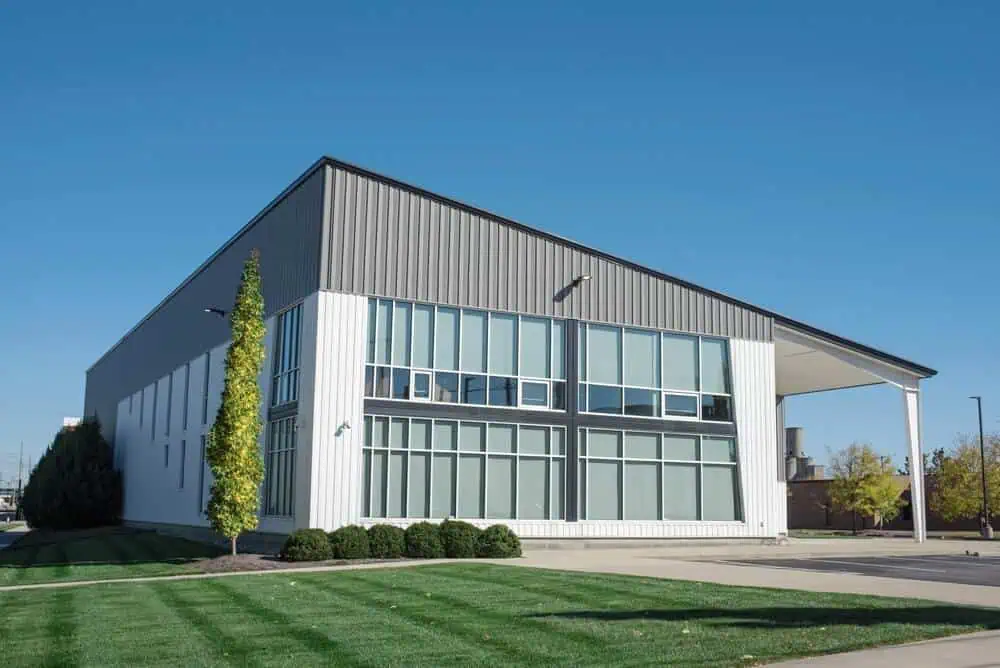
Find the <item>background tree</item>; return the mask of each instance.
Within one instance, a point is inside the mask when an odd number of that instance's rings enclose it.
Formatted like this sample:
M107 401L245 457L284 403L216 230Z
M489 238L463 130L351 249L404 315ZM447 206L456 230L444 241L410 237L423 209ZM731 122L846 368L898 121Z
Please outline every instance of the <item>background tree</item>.
M34 528L63 530L88 528L116 524L120 521L122 501L122 481L120 473L114 469L112 448L101 435L100 426L96 418L88 418L75 427L65 427L60 430L31 473L23 494L22 503L26 521Z
M206 456L214 477L207 513L214 529L231 540L231 553L236 555L238 535L258 527L259 490L263 477L263 464L258 442L261 430L260 413L261 392L258 381L264 359L264 309L258 251L254 250L245 264L233 309L230 315L232 337L225 361L225 377L220 407L206 440Z
M837 509L865 517L871 517L879 523L891 519L897 515L903 503L901 496L904 487L895 481L891 458L878 455L870 445L854 443L832 456L830 469L834 476L829 491L831 504Z
M947 521L969 518L981 517L983 504L982 483L982 459L979 448L978 435L959 435L952 451L935 453L936 468L934 478L929 488L929 508ZM1000 509L1000 434L993 433L985 436L986 470L989 496L990 516L995 516Z

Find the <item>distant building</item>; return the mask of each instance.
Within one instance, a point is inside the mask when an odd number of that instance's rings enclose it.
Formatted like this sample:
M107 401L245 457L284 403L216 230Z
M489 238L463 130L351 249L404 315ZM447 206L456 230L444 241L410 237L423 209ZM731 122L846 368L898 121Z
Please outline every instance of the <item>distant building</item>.
M786 454L785 455L786 477L787 481L804 480L815 480L824 478L824 466L814 464L814 458L804 455L804 429L800 427L787 427L785 431Z
M62 428L74 428L80 424L82 420L80 417L64 417L62 423Z

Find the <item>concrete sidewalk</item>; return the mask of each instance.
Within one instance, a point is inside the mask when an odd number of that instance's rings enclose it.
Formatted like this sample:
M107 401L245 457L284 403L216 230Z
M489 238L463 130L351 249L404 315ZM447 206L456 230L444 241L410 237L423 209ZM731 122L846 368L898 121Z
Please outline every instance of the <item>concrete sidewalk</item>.
M901 546L896 540L862 546L858 545L838 546L845 541L836 539L828 541L802 541L809 543L784 546L708 546L687 548L583 549L529 550L524 558L506 562L520 566L585 572L610 573L692 581L703 581L731 585L841 593L864 594L932 600L964 605L1000 607L1000 587L982 586L867 576L838 572L820 572L718 563L714 559L808 556L899 554L963 554L968 544L943 546L904 542ZM983 554L1000 554L1000 547L985 543L977 549Z
M1000 631L989 631L980 633L957 636L900 646L879 648L772 664L784 668L898 668L903 665L909 668L983 668L1000 666Z

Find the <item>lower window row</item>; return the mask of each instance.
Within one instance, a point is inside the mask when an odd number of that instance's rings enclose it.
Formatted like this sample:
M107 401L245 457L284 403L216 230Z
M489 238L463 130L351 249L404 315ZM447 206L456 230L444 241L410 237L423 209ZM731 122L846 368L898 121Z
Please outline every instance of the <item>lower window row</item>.
M485 422L365 416L363 516L370 518L561 519L566 518L566 456L564 428ZM743 517L735 440L716 437L581 429L579 435L578 481L579 517L583 520L644 520L741 521Z

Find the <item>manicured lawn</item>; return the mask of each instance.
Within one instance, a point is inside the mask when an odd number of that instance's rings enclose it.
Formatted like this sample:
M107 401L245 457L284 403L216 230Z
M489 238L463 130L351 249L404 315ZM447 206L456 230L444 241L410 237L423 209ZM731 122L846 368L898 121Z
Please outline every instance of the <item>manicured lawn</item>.
M38 530L28 533L9 548L0 551L0 586L66 580L80 580L177 574L196 571L195 560L218 556L221 552L212 546L149 532L139 532L123 528L106 528L86 531L52 533Z
M618 576L590 575L485 564L462 564L357 571L257 575L151 583L128 583L0 593L0 654L6 666L67 665L117 666L164 665L250 665L275 666L348 665L742 665L1000 627L1000 612L909 600L743 588Z

